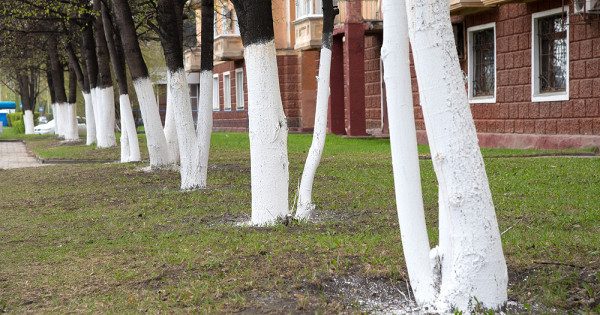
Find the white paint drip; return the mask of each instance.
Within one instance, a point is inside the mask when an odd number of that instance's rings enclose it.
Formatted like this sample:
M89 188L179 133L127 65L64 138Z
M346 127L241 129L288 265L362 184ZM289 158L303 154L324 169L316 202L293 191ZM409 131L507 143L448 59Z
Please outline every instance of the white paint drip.
M328 107L330 92L330 71L331 67L332 51L327 48L322 48L321 51L317 93L314 129L312 142L304 168L301 180L295 217L300 220L306 220L310 218L314 210L315 206L312 202L312 193L314 178L318 167L320 163L322 154L325 144L327 121Z
M145 131L147 139L147 144L150 161L150 165L152 169L169 167L175 163L169 155L167 144L159 113L159 108L153 92L151 79L147 78L140 78L133 82L140 106Z
M493 309L503 306L507 300L507 271L502 249L496 216L483 160L480 150L460 67L453 35L447 1L433 0L407 0L409 29L423 112L435 170L440 189L440 254L442 266L442 281L437 306L439 311L444 312L453 309L469 312L477 306Z
M25 134L29 135L34 133L34 119L33 112L30 110L25 110L24 114Z
M187 190L200 188L200 170L198 146L198 141L193 119L190 97L190 92L186 74L183 68L175 72L167 71L171 102L170 106L173 108L174 122L176 127L180 156L180 164L181 190Z
M138 140L135 122L129 97L126 93L119 96L120 115L121 131L121 162L136 162L141 160Z
M251 158L252 219L253 225L266 225L274 223L278 219L287 217L289 213L288 195L289 175L288 168L287 139L288 129L281 98L275 46L274 41L266 43L251 44L244 49L248 82L248 101L249 131Z
M391 147L396 201L404 254L412 290L416 301L420 305L434 305L437 293L435 289L432 269L429 259L429 243L424 212L416 131L415 125L410 71L409 42L405 0L384 0L383 4L384 20L384 36L381 57L384 64L384 72L389 120L390 143Z
M200 88L197 115L197 131L200 173L200 187L206 187L207 183L207 175L210 146L211 136L213 124L213 114L212 110L213 96L212 92L213 88L213 71L202 71L200 74Z
M94 114L93 107L93 96L89 93L83 93L85 109L86 127L86 145L91 145L96 142L96 130Z
M167 142L169 154L171 154L171 157L175 163L178 163L180 159L180 155L178 141L176 126L175 115L175 107L174 103L175 101L171 87L172 85L168 82L170 79L167 74L167 85L166 109L164 129L165 137Z
M79 141L79 133L77 121L76 108L76 104L66 103L62 105L64 114L63 116L64 130L64 136L65 140L70 141Z
M98 109L95 113L97 133L97 144L98 148L106 148L116 146L115 125L115 112L114 89L112 86L105 88L96 88L96 92L98 96L100 106L98 106ZM95 101L94 105L96 105Z

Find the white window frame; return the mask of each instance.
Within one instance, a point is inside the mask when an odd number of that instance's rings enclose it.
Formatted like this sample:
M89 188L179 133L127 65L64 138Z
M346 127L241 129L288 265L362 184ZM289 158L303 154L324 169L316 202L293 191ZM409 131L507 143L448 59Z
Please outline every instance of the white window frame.
M224 111L232 111L231 86L231 75L229 71L223 73L223 96Z
M566 6L532 14L531 43L531 96L532 102L568 101L570 93L570 37L569 14L569 7L567 4ZM566 87L564 92L540 93L539 90L539 42L537 39L538 30L537 25L537 20L544 17L560 14L564 12L566 15L566 23L567 27L566 32L566 41L567 45L566 50Z
M212 107L213 105L213 111L218 112L220 111L220 102L219 83L219 74L214 74L213 77L213 92L212 90L213 96L213 102Z
M236 83L236 110L239 111L244 111L245 109L245 105L244 84L244 70L243 68L239 68L235 70L236 77L235 75Z
M468 50L467 48L468 71L468 86L469 104L485 104L496 103L497 89L497 43L496 22L470 27L467 30L467 42ZM473 53L473 33L479 31L486 30L488 29L493 29L494 36L494 90L492 96L483 96L475 97L473 89L473 76L474 72L473 67L474 60Z
M322 17L322 0L296 0L296 9L295 13L296 17L296 21L307 17Z

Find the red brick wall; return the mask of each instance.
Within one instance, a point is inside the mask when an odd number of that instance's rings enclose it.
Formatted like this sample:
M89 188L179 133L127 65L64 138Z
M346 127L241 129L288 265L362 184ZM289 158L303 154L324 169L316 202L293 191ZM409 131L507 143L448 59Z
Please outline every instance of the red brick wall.
M586 24L580 16L571 14L569 30L570 42L570 101L547 102L535 103L531 102L531 18L533 13L560 7L562 0L549 0L523 4L508 4L486 12L465 17L465 28L496 21L497 42L497 104L475 104L471 106L478 132L496 133L561 134L600 135L600 116L598 107L600 98L600 26L598 21ZM464 61L463 68L466 72L468 62Z
M381 74L380 69L380 54L382 42L382 34L369 34L365 36L365 109L366 125L367 131L371 134L376 134L381 133L382 123L381 98L381 82L380 78Z

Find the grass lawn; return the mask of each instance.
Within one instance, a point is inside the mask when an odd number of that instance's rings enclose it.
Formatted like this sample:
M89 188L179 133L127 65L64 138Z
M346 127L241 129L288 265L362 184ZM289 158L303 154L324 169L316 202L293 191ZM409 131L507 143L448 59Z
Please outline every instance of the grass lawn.
M246 134L217 133L213 136L208 190L192 192L179 192L179 173L166 171L146 173L140 169L147 164L90 163L57 165L34 169L0 170L0 311L27 312L98 312L181 311L230 312L355 312L363 310L385 310L406 291L406 275L395 208L388 141L384 139L352 139L330 136L315 182L314 199L318 208L319 222L264 228L243 227L236 224L250 218L249 146ZM600 290L600 158L487 158L486 164L496 207L510 277L509 297L530 310L559 312L581 310L599 312ZM77 145L61 145L50 136L32 136L24 138L30 150L47 159L118 160L118 149L95 149ZM421 162L427 219L432 246L437 238L437 188L431 161ZM291 197L293 197L311 139L309 135L289 135ZM523 150L484 149L485 156L520 155L558 152ZM421 154L427 154L427 147L420 147Z

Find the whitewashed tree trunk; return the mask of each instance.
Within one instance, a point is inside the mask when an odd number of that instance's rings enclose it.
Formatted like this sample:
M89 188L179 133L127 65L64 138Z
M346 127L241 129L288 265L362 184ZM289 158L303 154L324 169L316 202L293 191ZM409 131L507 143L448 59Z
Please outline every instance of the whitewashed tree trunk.
M424 212L414 112L410 70L408 27L406 13L406 0L384 0L382 10L384 14L384 36L381 57L383 62L389 120L389 128L393 167L396 201L404 254L412 290L418 305L434 305L436 296L432 268L429 259L430 248Z
M24 115L25 133L26 135L33 134L34 132L34 116L32 111L30 110L25 110Z
M99 104L98 109L95 113L97 133L97 146L100 148L107 148L116 146L115 127L115 114L114 89L111 85L110 87L100 88L96 88L96 92L98 96ZM98 105L95 101L93 105Z
M96 144L98 147L100 139L104 133L103 129L105 125L101 123L101 113L104 109L103 110L104 103L102 99L103 94L99 93L99 88L96 87L91 89L91 93L93 101L93 108L92 106L96 136Z
M85 110L86 126L86 145L91 145L96 142L96 131L94 114L93 107L93 99L91 93L83 93Z
M201 188L201 182L198 143L196 132L193 119L189 87L184 69L180 69L174 72L168 71L168 79L171 101L169 105L172 109L175 123L180 156L180 164L181 190L187 190Z
M124 94L119 96L120 112L121 134L121 162L137 162L141 160L139 145L136 128L129 96L130 95Z
M64 106L64 122L65 126L64 128L65 132L64 136L65 140L70 141L75 141L79 140L79 136L77 120L76 115L76 104L65 103Z
M158 105L152 89L152 84L149 78L141 78L134 81L134 86L142 114L147 141L148 152L150 159L150 167L157 168L169 167L175 163L168 152L168 148L159 113Z
M213 71L202 71L200 74L200 88L197 115L197 136L199 157L200 175L200 187L206 187L207 183L207 175L211 136L213 124L213 115L212 110L213 96L212 92L213 88Z
M440 240L446 242L437 251L441 261L442 281L437 305L439 311L445 312L451 310L472 311L476 306L495 309L504 305L507 300L507 271L494 207L482 156L478 144L477 136L467 97L452 30L447 0L407 0L409 29L423 112L435 171L441 192L440 200L440 231L450 235L440 235Z
M169 152L171 155L171 159L173 159L176 163L180 161L180 156L175 115L175 96L173 95L172 86L169 81L171 77L167 76L167 102L165 118L164 130L165 136L167 143Z
M313 213L315 206L312 201L312 193L314 178L318 167L320 163L322 154L325 144L327 128L327 119L330 91L330 74L332 54L331 49L324 46L321 51L317 91L317 95L313 136L312 142L303 171L300 185L296 212L295 217L300 220L305 220L310 218Z
M254 43L245 47L245 58L248 82L248 107L251 160L252 216L252 223L256 225L272 224L279 219L287 217L289 212L288 197L289 174L288 170L287 137L288 131L286 119L283 109L279 86L276 52L274 41L263 43Z

